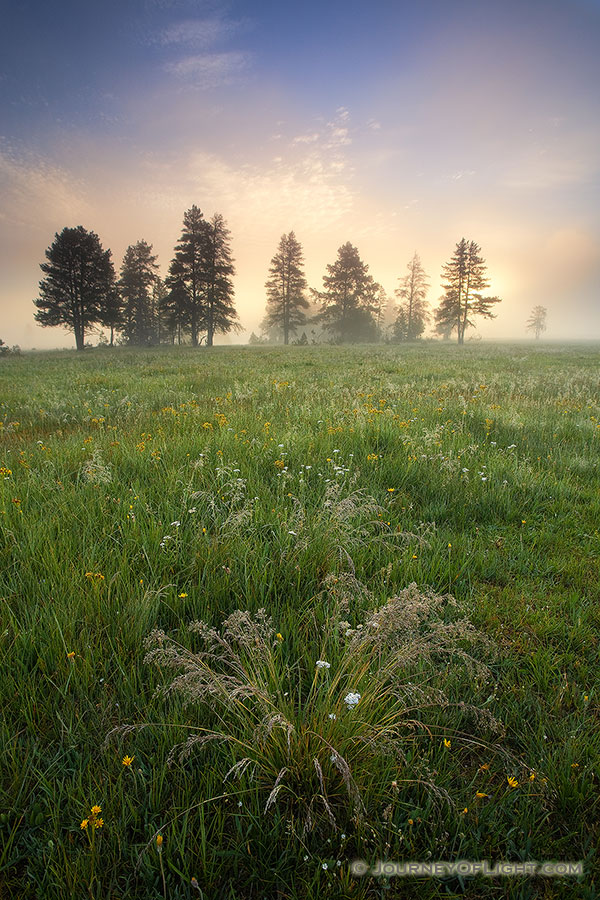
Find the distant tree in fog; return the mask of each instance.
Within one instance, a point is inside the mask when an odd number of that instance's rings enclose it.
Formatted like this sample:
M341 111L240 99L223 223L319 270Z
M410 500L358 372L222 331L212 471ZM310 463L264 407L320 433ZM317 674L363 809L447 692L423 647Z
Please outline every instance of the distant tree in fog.
M64 228L60 234L56 233L54 241L46 251L47 262L39 265L45 276L39 283L39 297L33 301L38 311L33 318L43 327L64 326L74 333L77 351L83 351L85 344L85 333L94 326L102 323L104 306L112 302L115 290L115 274L110 251L102 248L98 235L79 226L75 228Z
M408 274L400 279L400 284L395 293L397 298L401 301L398 305L398 315L394 324L393 332L395 340L402 341L412 341L421 337L430 316L429 305L425 299L429 286L429 281L416 251L413 257L407 266Z
M536 340L539 339L540 335L546 330L547 308L537 304L533 309L530 317L527 322L527 329L534 331Z
M307 324L306 310L310 305L306 297L307 284L303 269L303 253L302 248L293 231L281 237L277 251L271 261L268 279L265 286L267 291L267 310L263 326L266 331L277 331L282 335L284 344L288 344L291 336L295 335L298 328Z

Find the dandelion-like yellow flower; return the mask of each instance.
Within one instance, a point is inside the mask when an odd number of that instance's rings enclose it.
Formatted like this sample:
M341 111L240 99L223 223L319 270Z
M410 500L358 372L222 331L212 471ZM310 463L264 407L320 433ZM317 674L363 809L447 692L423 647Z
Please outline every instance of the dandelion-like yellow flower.
M122 761L122 765L126 767L130 767L135 758L136 757L127 755L123 757Z
M507 780L508 784L511 788L513 788L517 787L519 783L517 779L511 776L507 776Z
M276 639L279 641L283 641L283 636L281 633L277 633L276 635Z
M476 792L476 797L479 799L485 798L489 796L487 793L479 791Z
M163 836L159 833L156 837L156 847L158 852L160 853L162 852L163 842Z
M463 814L466 814L468 811L468 807L465 807L463 810Z
M449 749L451 746L451 740L444 738L443 744L445 748Z
M102 810L100 806L96 805L94 805L91 809L91 811L92 815L97 816Z
M532 782L534 781L536 777L536 773L535 772L531 772L529 776L529 781Z
M84 818L86 819L83 819L80 825L80 828L83 830L87 829L89 823L89 819L88 818Z
M395 492L395 488L389 488L386 490L390 493L391 493Z
M178 596L180 597L178 598L187 598L188 596L189 595L185 592L181 592Z
M67 658L69 659L73 659L75 656L75 651L71 651L67 653Z
M102 818L96 818L93 822L94 828L99 829L103 827L104 823Z

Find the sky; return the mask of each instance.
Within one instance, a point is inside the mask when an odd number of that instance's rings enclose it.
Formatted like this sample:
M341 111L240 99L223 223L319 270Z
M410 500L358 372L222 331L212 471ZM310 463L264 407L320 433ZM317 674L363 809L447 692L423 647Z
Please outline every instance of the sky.
M342 244L350 240L394 303L394 291L416 251L432 283L428 298L435 308L441 295L441 269L462 237L478 242L488 267L491 294L502 296L495 321L480 320L475 334L491 339L526 338L526 322L535 304L548 308L548 339L600 338L600 0L307 0L302 2L191 0L0 0L0 339L25 348L73 347L73 336L61 328L40 328L32 319L45 250L64 227L82 226L97 233L119 271L127 246L143 239L152 244L164 277L186 212L195 203L208 218L221 212L232 233L237 311L244 330L235 340L244 342L259 326L265 311L265 279L281 235L293 230L303 247L308 285L321 290L323 274Z

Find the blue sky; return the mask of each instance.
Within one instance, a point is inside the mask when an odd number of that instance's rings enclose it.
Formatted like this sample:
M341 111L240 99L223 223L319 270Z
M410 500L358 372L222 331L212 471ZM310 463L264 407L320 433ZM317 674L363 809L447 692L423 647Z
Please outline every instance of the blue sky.
M196 2L192 0L142 0L40 3L23 0L3 4L0 43L0 282L1 338L27 346L71 345L71 338L57 329L38 329L31 315L45 249L63 227L81 224L97 232L119 267L127 245L143 238L153 244L165 275L185 210L195 203L209 216L220 211L232 229L238 312L247 331L256 329L264 311L264 280L280 235L293 228L304 247L309 284L316 288L340 245L350 239L390 296L416 249L432 282L430 301L438 302L441 268L462 236L480 242L494 290L503 297L497 320L478 329L486 337L525 336L524 323L535 303L548 306L548 337L600 337L599 109L600 3L595 0L405 2Z

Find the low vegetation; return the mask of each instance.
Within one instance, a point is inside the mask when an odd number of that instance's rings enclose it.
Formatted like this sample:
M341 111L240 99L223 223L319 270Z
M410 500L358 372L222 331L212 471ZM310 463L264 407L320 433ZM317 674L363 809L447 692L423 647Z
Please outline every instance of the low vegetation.
M88 352L9 355L0 366L0 667L1 671L0 892L3 897L177 898L352 897L593 898L600 836L598 635L600 377L597 347L426 345L421 346L99 349ZM357 874L350 863L358 858L374 866L378 860L583 861L582 877L404 879Z

